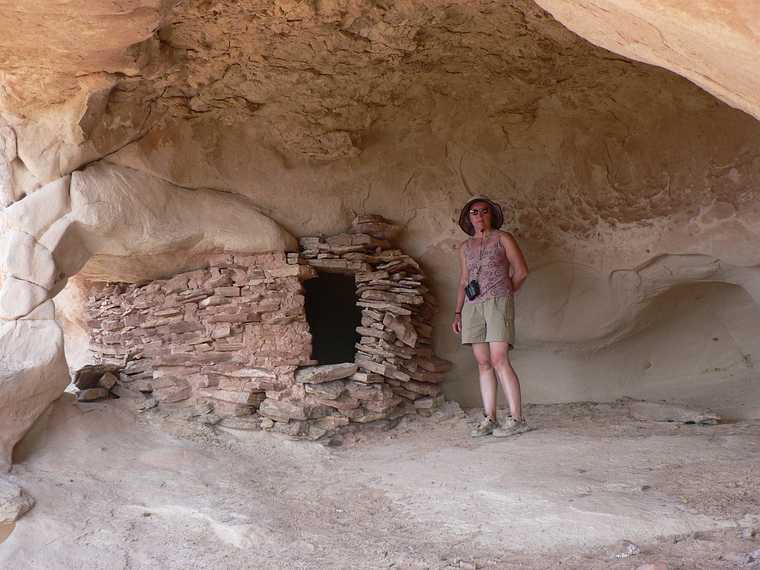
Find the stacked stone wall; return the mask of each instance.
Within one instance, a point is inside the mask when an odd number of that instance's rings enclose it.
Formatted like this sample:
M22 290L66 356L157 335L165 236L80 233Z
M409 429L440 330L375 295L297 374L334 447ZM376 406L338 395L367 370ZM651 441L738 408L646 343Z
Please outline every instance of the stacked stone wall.
M87 310L92 330L92 348L102 362L121 365L120 382L124 387L152 395L159 404L199 404L221 417L256 415L248 424L293 436L317 439L348 425L392 420L410 413L428 413L443 400L441 385L450 363L434 356L430 323L437 305L425 284L426 278L418 262L390 243L398 228L379 217L357 219L348 234L301 238L301 252L258 255L228 254L211 257L206 267L144 284L107 284L97 288L89 298ZM322 366L311 359L311 335L306 317L302 281L317 277L319 270L354 275L357 303L363 312L354 362Z
M310 364L311 338L305 316L302 280L314 273L307 267L287 264L285 253L258 255L220 255L209 258L207 267L143 284L105 284L90 296L87 309L92 340L91 347L101 361L123 365L120 380L126 387L153 394L159 402L170 403L203 399L208 401L220 415L245 415L254 412L268 391L275 393L293 384L296 367Z

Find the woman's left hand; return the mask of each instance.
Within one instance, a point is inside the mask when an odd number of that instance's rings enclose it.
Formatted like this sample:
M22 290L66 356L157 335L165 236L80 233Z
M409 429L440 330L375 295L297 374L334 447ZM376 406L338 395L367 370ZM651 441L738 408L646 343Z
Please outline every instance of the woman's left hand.
M454 320L452 324L452 329L455 334L460 334L462 329L461 322L461 316L460 314L456 314Z

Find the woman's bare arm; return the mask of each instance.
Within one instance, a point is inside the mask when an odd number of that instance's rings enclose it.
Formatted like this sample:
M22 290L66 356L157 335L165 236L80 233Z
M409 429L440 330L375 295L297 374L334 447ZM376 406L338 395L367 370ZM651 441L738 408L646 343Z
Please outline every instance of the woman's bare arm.
M464 252L465 242L460 246L459 251L460 274L459 283L457 294L456 312L452 326L452 330L458 335L461 331L461 321L460 317L465 298L464 289L469 280L469 275Z
M522 252L513 236L506 232L502 232L500 238L511 267L510 275L511 281L511 290L516 293L520 288L528 275L528 267Z

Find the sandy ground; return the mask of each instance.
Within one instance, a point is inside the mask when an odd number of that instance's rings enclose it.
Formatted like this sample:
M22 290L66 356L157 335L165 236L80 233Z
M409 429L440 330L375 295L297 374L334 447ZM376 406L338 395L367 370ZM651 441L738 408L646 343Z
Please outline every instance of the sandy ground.
M293 441L261 432L221 432L189 418L154 410L136 415L134 402L123 400L78 405L68 396L59 401L20 448L12 477L37 499L37 506L19 521L0 547L0 569L55 569L400 568L513 568L634 569L647 562L666 561L671 569L760 568L748 554L760 548L760 421L703 426L633 421L620 404L573 404L529 407L528 416L536 430L508 440L469 439L470 421L452 405L435 417L404 420L396 429L346 437L338 447ZM642 549L636 556L618 558L624 538Z

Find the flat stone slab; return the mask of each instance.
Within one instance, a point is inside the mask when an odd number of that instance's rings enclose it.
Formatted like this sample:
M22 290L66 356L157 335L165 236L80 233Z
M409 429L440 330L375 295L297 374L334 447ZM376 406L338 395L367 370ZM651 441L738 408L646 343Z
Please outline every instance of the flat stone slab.
M315 384L306 384L305 389L306 393L315 395L316 397L327 400L333 400L338 399L345 390L347 384L342 380L338 380L334 381Z
M330 408L325 406L308 406L298 402L294 402L280 401L268 398L262 402L259 408L259 414L281 421L294 420L305 420L314 418L318 418L330 415L334 411Z
M334 364L300 368L296 371L295 376L296 382L304 384L305 383L314 384L333 381L346 378L357 372L357 363L341 363L339 364Z
M81 402L87 402L99 400L107 398L109 393L107 389L99 387L82 390L77 394L77 400Z

